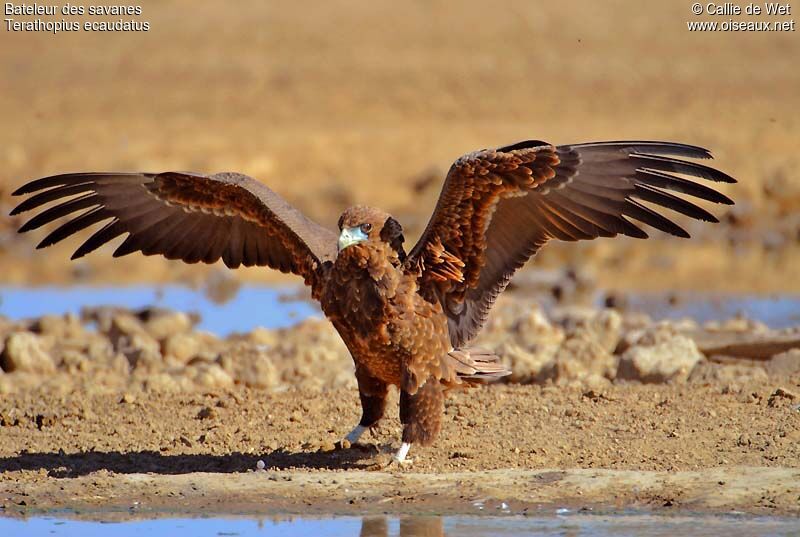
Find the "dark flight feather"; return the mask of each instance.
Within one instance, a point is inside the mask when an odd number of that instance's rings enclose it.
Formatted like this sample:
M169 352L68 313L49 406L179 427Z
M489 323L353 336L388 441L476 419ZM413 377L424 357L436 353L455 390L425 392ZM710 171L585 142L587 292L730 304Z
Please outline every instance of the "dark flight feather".
M557 147L538 141L529 141L469 154L457 160L450 170L433 214L419 241L407 256L406 267L420 272L420 284L437 295L448 313L451 342L455 348L467 344L482 326L494 301L516 271L549 240L583 240L622 234L637 238L647 238L647 233L631 222L629 218L679 237L688 237L686 230L658 212L658 208L670 209L695 219L713 222L718 220L706 210L669 192L676 192L716 203L731 204L730 197L686 177L726 183L736 182L732 177L711 167L680 158L708 159L712 156L708 150L695 146L665 142L637 141L598 142ZM428 244L440 244L445 253L463 261L462 278L443 281L430 271L432 251ZM636 199L652 204L654 208L646 206Z
M659 141L617 141L554 146L535 139L464 155L451 166L434 212L418 243L406 255L402 225L384 211L366 207L350 207L339 220L339 227L362 229L360 237L337 250L337 234L314 223L261 183L238 173L223 173L210 176L188 173L77 173L43 178L19 187L15 195L30 194L11 214L42 209L19 229L23 233L60 220L38 247L49 246L96 224L99 228L72 254L75 259L125 235L113 254L117 257L140 251L190 263L223 261L229 268L258 265L301 275L353 354L362 405L361 428L373 426L383 416L388 385L399 385L403 442L431 443L440 429L445 389L502 377L510 372L493 353L467 346L485 322L496 299L519 269L550 240L578 241L620 235L643 239L649 237L637 222L683 238L690 234L660 211L666 209L702 221L717 222L715 215L677 194L721 204L733 203L727 196L694 180L733 183L731 176L703 164L683 159L710 159L712 154L701 147Z
M336 234L308 219L267 187L244 175L229 173L206 176L198 174L169 172L161 174L133 173L86 173L66 174L35 180L17 189L15 195L34 194L11 211L15 215L56 202L21 226L20 232L32 230L84 209L89 209L68 220L52 232L38 246L49 246L104 220L113 219L86 240L73 254L73 258L82 257L123 234L129 234L114 252L115 258L141 250L145 255L159 254L191 263L201 262L212 263L222 258L229 267L263 265L301 275L309 281L315 277L316 268L336 256Z

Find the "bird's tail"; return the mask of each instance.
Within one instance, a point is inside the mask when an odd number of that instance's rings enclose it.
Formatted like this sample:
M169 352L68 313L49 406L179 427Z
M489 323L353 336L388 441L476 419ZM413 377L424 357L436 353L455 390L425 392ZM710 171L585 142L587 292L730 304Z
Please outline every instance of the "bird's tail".
M501 363L499 357L486 349L476 348L458 348L449 352L448 356L459 378L472 383L493 381L511 374L511 371Z

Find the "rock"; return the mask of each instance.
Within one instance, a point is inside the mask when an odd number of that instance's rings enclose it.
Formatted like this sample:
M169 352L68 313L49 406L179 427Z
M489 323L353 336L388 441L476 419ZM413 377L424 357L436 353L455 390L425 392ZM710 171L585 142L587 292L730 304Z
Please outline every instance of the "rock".
M7 372L20 372L42 374L49 374L56 371L55 364L50 355L45 350L40 337L30 332L23 332L11 333L6 339L3 351L0 357L0 367Z
M276 332L262 327L255 327L247 336L247 340L252 343L259 345L269 346L273 346L278 343L280 338Z
M774 356L796 349L800 349L800 334L792 332L776 332L768 331L763 333L759 332L700 332L689 334L697 344L700 350L707 356L720 355L738 358L768 360Z
M513 372L506 378L508 382L523 384L538 383L543 383L555 377L555 363L554 358L559 345L551 345L535 346L528 350L515 343L507 342L497 349L497 353L501 358L502 362Z
M203 389L224 388L231 387L234 383L233 379L219 364L199 363L185 368L183 377L189 380L194 384L195 388Z
M721 321L710 321L703 324L703 329L710 332L727 332L759 334L768 333L770 330L764 323L741 316L737 316L727 320Z
M308 319L291 328L278 330L278 343L269 349L269 355L278 372L280 378L293 386L314 389L355 386L354 366L348 350L329 322L316 319Z
M72 339L80 339L84 337L86 332L79 318L72 314L67 314L62 316L54 315L46 315L37 319L31 324L30 329L33 333L54 336L57 340Z
M205 406L197 413L196 419L202 420L211 419L216 419L217 415L216 411L211 407Z
M202 348L202 344L199 338L194 333L177 333L167 337L162 346L163 356L182 364L185 364L198 354Z
M565 383L575 380L580 381L589 377L597 377L612 379L616 376L617 359L600 343L594 339L590 333L584 332L579 335L568 337L557 351L555 358L555 378L558 383ZM609 344L610 340L606 340L605 344Z
M617 345L621 336L622 322L622 317L617 311L610 309L605 309L595 313L590 316L584 316L577 318L570 318L565 320L565 327L568 337L571 336L595 342L608 353L613 352Z
M773 356L765 365L768 374L772 376L788 377L800 375L800 348L796 348Z
M176 312L161 310L146 310L139 313L143 320L143 326L146 332L154 339L160 341L164 340L172 335L184 333L190 331L193 327L196 321L187 314L182 312Z
M563 329L550 323L541 310L534 308L523 314L513 323L509 331L513 337L513 341L519 344L523 347L529 349L533 346L542 347L559 346L563 341L565 336Z
M250 387L263 389L276 387L280 382L280 377L276 368L267 353L265 347L256 345L240 344L228 348L220 355L220 361L226 371L231 374L235 382Z
M144 390L155 392L160 392L175 393L180 391L185 387L175 378L177 377L165 372L145 376L142 380L142 386Z
M115 351L122 353L130 363L131 368L140 372L153 373L162 368L162 357L159 343L145 331L140 321L130 313L124 312L119 312L113 315L108 325L107 336Z
M766 380L768 378L765 369L757 365L733 364L725 364L710 362L705 362L696 366L690 377L691 382L710 383L721 383L729 387L729 391L736 391L732 387L743 383Z
M791 391L785 388L779 387L772 393L768 399L768 407L777 407L784 403L789 403L797 399L798 395Z
M674 336L665 340L658 339L653 345L638 345L627 350L621 357L617 374L618 379L637 380L648 383L677 382L685 382L696 365L703 360L703 356L698 349L694 341L684 336Z
M66 349L61 354L61 366L67 373L72 374L84 373L90 369L91 363L89 357L85 354L81 352L69 349Z
M631 330L622 337L617 347L616 352L621 354L634 347L639 346L652 346L661 343L667 342L680 335L680 331L676 328L674 324L668 321L662 321L643 328Z

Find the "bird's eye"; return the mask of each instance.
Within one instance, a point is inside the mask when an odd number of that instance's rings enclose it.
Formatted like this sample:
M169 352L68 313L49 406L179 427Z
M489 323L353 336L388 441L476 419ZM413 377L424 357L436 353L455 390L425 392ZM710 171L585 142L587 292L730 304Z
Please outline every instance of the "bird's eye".
M365 223L360 226L362 231L366 234L367 234L371 231L372 227L373 226L369 223Z

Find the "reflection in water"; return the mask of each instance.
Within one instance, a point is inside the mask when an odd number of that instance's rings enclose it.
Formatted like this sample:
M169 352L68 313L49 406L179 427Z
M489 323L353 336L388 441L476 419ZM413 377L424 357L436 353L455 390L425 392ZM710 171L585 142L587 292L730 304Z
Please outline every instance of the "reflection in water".
M445 535L463 537L493 536L512 537L528 535L570 537L612 537L633 535L644 537L700 536L753 537L765 535L781 536L798 535L800 520L776 517L729 516L682 516L674 513L668 516L640 515L605 515L575 514L564 516L399 516L309 518L284 516L257 519L247 518L166 518L117 522L109 521L108 514L99 513L94 521L46 517L24 518L0 518L0 535L11 536L103 537L110 534L123 537L145 535L156 537L179 535L190 535L216 537L220 535L302 537L335 536L340 537L436 537Z
M399 519L399 537L442 537L446 535L444 528L444 518L435 516L406 516ZM390 537L389 524L389 519L386 515L381 517L363 517L359 537Z

